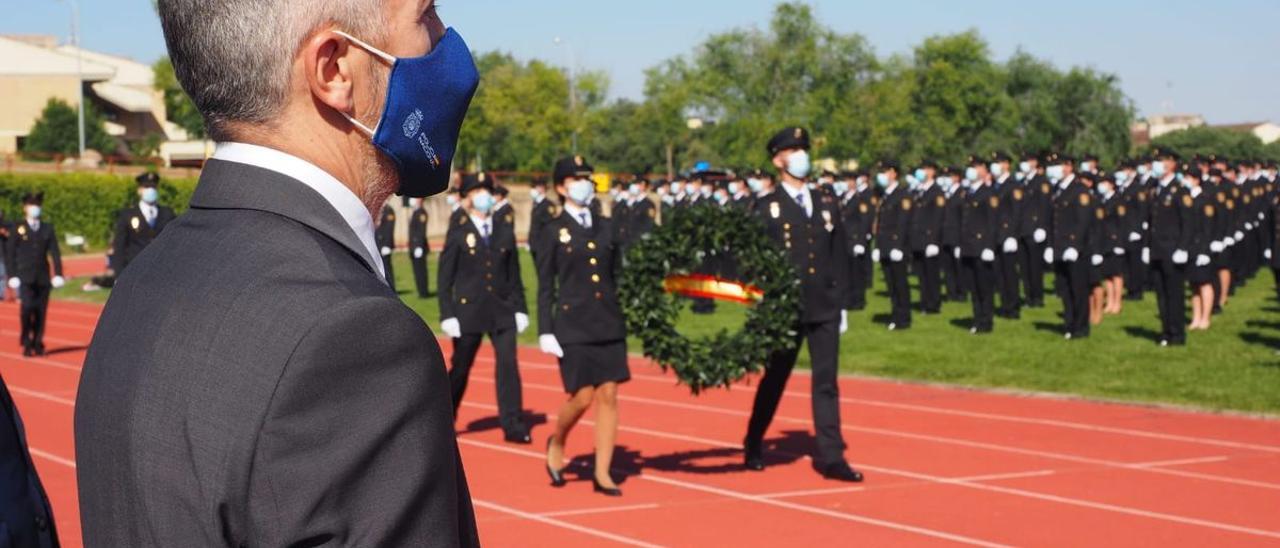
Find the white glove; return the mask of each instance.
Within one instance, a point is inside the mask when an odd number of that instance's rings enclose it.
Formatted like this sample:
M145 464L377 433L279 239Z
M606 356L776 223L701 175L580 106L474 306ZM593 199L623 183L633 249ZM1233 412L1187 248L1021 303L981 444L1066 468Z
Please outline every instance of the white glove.
M1141 240L1141 234L1137 232L1131 232L1129 235L1129 241L1132 242L1137 242Z
M1150 248L1142 248L1142 261L1145 265L1150 263Z
M954 258L958 260L962 258L962 254L961 249L957 247L957 248L954 249Z
M424 249L420 247L414 248L413 253L413 259L421 259L424 255Z
M1234 246L1236 242L1234 238L1230 236L1223 238L1223 243L1225 247L1230 247Z
M1246 222L1244 226L1246 232L1248 231L1252 231L1253 229L1253 224L1250 222Z
M564 353L555 335L551 334L539 335L539 344L541 352L560 358L564 358Z
M1272 259L1272 250L1270 249L1265 249L1263 255L1264 253L1264 257L1267 261Z
M1047 238L1047 232L1043 229L1036 229L1033 233L1033 238L1036 243L1041 243L1045 242Z
M54 276L51 281L52 287L56 289L61 288L65 285L65 279L61 276Z
M866 254L866 250L865 246L858 244L853 247L853 251L854 255L859 257Z
M1175 264L1182 265L1187 263L1189 259L1189 254L1184 250L1175 250L1172 256L1172 259Z
M1147 222L1143 222L1142 224L1142 228L1144 231L1149 230L1149 223Z
M1124 249L1125 248L1117 247L1113 249L1113 254L1117 256L1124 256L1126 253Z
M393 253L390 247L382 247L380 251L383 257L384 256L389 256Z
M1265 220L1265 213L1260 212L1258 215L1258 219L1260 222Z
M1214 241L1210 243L1210 251L1213 253L1221 253L1225 248L1223 242L1219 241Z
M1201 254L1196 257L1195 263L1197 267L1202 267L1210 265L1210 256Z
M881 253L879 249L877 248L872 251L872 261L876 263L879 263L881 258Z
M1044 262L1050 264L1054 263L1054 250L1051 248L1046 248L1043 256Z
M889 257L890 261L895 262L900 262L904 259L904 255L902 251L897 249L892 249L894 250L890 250Z
M926 247L925 252L925 257L930 258L936 257L940 254L940 250L938 246L930 244Z
M1062 261L1069 263L1074 263L1079 257L1078 251L1074 248L1069 247L1063 252L1062 257Z
M449 318L441 321L441 331L451 338L457 339L461 337L460 321L456 318Z
M1092 266L1100 266L1103 262L1103 256L1095 254L1091 256L1091 262Z
M10 288L16 290L20 288L21 284L21 281L17 276L9 278L8 285Z
M846 333L848 330L848 324L847 311L841 310L840 314L841 314L840 318L839 333L842 334Z
M1244 234L1240 231L1236 231L1234 235L1234 239L1237 243L1238 242L1242 241L1244 238Z
M1003 245L1003 249L1004 253L1016 253L1018 250L1018 244L1015 238L1007 238Z
M526 331L529 326L529 319L528 314L516 312L515 315L515 320L516 328L518 333L522 333Z
M984 262L993 262L995 259L995 255L993 250L989 249L983 249L980 255L980 259Z

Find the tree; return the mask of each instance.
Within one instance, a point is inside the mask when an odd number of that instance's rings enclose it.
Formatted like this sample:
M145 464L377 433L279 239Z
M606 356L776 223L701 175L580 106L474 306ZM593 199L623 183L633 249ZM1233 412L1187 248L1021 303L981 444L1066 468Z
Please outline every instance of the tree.
M152 65L154 89L163 92L167 116L169 120L183 129L194 139L202 139L207 135L203 117L177 80L172 64L166 55Z
M1152 147L1160 147L1173 150L1185 158L1189 158L1197 154L1206 155L1212 154L1231 159L1270 158L1267 148L1258 137L1249 132L1235 131L1229 129L1201 126L1165 134L1153 140Z
M79 151L79 115L76 109L63 100L51 97L24 141L23 151L27 153L48 154L77 155ZM85 148L96 150L104 155L114 154L117 149L117 141L106 133L104 119L92 103L85 102Z

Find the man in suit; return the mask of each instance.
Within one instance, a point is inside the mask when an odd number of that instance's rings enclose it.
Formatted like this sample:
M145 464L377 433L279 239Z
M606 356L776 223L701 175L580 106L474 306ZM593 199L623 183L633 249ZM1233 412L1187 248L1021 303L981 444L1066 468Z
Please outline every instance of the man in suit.
M1010 319L1019 319L1022 305L1022 298L1018 268L1018 254L1021 248L1022 223L1021 219L1027 202L1027 196L1023 186L1017 183L1013 176L1011 166L1012 160L1010 156L1002 152L996 152L991 157L991 162L987 167L991 178L990 189L998 199L1000 210L997 214L996 253L995 269L1000 301L999 316Z
M1053 200L1053 208L1051 244L1044 252L1044 262L1055 265L1057 291L1063 302L1064 338L1078 340L1090 335L1089 302L1091 287L1089 280L1092 251L1089 246L1092 240L1090 233L1095 215L1095 201L1089 189L1079 180L1074 172L1074 159L1064 154L1053 154L1047 160L1049 164L1046 174L1051 180L1058 181Z
M25 219L16 225L6 247L6 264L10 269L9 287L20 294L21 342L25 356L43 356L46 352L43 341L50 290L64 286L63 271L57 234L53 224L41 220L43 193L27 194L23 199Z
M523 420L522 391L516 356L516 335L528 328L529 322L514 230L492 215L497 206L493 193L495 188L492 175L481 173L464 176L460 192L466 197L467 216L449 228L439 266L439 303L442 332L452 338L454 344L449 375L455 412L462 401L477 352L485 335L490 338L496 358L495 370L500 422L506 441L521 444L530 444L529 428Z
M885 160L877 165L877 185L884 191L878 212L876 247L872 260L882 265L891 303L891 314L887 328L891 331L909 329L911 325L911 313L910 290L907 270L906 253L910 251L909 237L914 204L910 191L899 183L899 167L897 162Z
M25 427L4 380L0 377L0 522L5 527L0 539L5 547L26 548L56 548L60 546L50 503L31 459L25 435Z
M158 188L159 176L153 172L148 172L137 177L139 202L118 212L113 238L112 255L114 269L118 275L151 243L176 216L172 209L158 204Z
M536 262L538 250L538 244L541 240L542 229L558 214L558 206L547 197L547 185L545 179L534 179L530 191L530 197L532 201L532 206L527 233L527 243L532 256Z
M381 207L380 218L375 235L375 239L378 246L386 280L392 291L396 290L393 268L393 252L395 245L396 214L389 201Z
M432 295L429 290L429 270L427 265L430 248L428 237L429 214L422 198L410 198L410 218L408 239L410 251L410 260L413 272L418 297L422 299L428 298Z
M937 164L927 160L917 171L915 175L920 184L913 192L914 213L911 218L910 227L910 243L914 271L919 281L920 291L920 310L925 314L937 314L941 312L941 275L940 271L943 234L942 226L946 207L946 198L935 179Z
M76 459L85 546L476 546L480 542L454 431L452 402L443 355L433 333L386 283L373 221L391 194L425 198L445 190L461 123L479 78L466 46L454 31L446 31L432 5L393 0L351 3L273 2L253 5L225 0L159 0L158 10L177 77L203 115L217 148L204 169L188 210L120 277L88 350L75 407ZM387 68L388 56L419 57L430 52L447 63ZM434 156L417 145L429 140ZM431 110L412 108L430 100Z
M848 175L853 184L849 192L849 197L842 211L845 231L849 241L850 257L850 292L845 309L859 311L866 308L866 294L872 284L874 275L874 265L871 259L871 249L873 245L876 213L879 203L865 173L861 171Z
M1020 218L1021 229L1020 233L1021 237L1018 249L1018 269L1022 276L1027 308L1042 308L1044 304L1044 250L1048 243L1048 231L1052 218L1052 204L1053 188L1048 178L1044 176L1040 160L1041 155L1037 153L1025 153L1019 167L1020 186L1024 194L1024 203Z
M991 187L992 177L986 164L980 158L970 157L970 165L966 170L966 177L970 182L970 187L965 194L959 221L959 246L953 253L961 262L961 266L973 282L972 308L974 315L971 334L990 334L994 327L994 292L996 279L995 266L997 256L995 247L999 240L999 217L1001 210L1001 199L999 193Z
M1142 251L1154 274L1156 296L1162 327L1159 345L1164 346L1182 346L1186 344L1186 304L1187 276L1195 239L1197 222L1194 210L1194 199L1177 179L1179 155L1170 150L1155 150L1152 171L1157 182L1151 194L1149 213L1149 247Z
M745 465L750 470L764 470L763 447L764 436L773 418L799 353L801 343L806 341L812 359L811 396L817 441L812 463L815 470L825 478L848 482L862 482L862 474L850 467L843 454L846 447L841 430L838 377L839 336L848 330L847 313L842 309L847 297L847 242L837 200L826 193L810 190L805 183L810 171L808 152L810 145L809 133L802 128L792 127L783 130L770 140L768 147L782 184L772 192L758 198L755 214L765 222L767 234L784 250L800 277L802 310L796 329L796 346L790 350L776 352L770 359L757 391L744 443Z
M656 226L657 216L657 207L649 198L649 181L641 175L637 175L636 179L629 185L628 191L629 195L627 208L628 214L626 221L628 227L626 231L627 239L623 244L625 249L653 231ZM615 218L613 223L617 224L624 221Z

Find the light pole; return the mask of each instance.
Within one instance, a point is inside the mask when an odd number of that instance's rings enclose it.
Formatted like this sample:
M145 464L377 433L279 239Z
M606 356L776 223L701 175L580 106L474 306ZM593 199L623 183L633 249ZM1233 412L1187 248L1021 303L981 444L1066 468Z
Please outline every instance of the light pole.
M68 0L71 8L72 42L76 50L78 113L78 159L83 159L86 145L85 125L84 86L81 40L80 36L80 16L78 0Z
M572 151L575 156L578 152L577 102L576 94L575 75L576 56L572 44L558 36L553 41L556 46L565 45L569 56L568 77L571 122L573 126L572 143Z

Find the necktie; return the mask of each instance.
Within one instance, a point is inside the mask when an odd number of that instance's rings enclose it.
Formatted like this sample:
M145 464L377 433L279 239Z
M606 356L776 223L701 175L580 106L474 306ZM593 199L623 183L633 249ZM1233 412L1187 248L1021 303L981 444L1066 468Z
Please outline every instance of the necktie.
M802 191L796 194L796 200L801 209L805 212L806 217L811 216L811 212L807 204L806 196L805 192Z
M579 216L581 224L584 228L590 228L588 213L583 211Z
M488 246L490 241L490 225L487 221L482 224L482 239L485 245Z
M156 220L157 215L155 211L154 206L149 206L146 211L147 222L150 227L154 229L155 228Z

